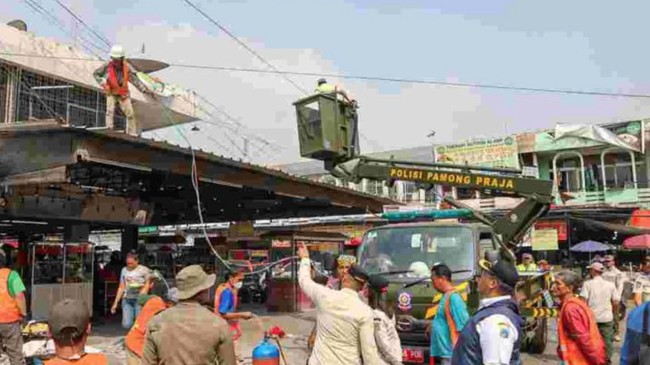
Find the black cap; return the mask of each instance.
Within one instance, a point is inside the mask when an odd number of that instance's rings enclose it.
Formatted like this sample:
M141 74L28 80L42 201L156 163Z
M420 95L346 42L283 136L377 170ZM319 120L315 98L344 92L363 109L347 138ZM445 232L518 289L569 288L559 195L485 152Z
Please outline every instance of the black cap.
M368 274L364 269L359 266L355 264L349 268L348 272L352 278L359 282L364 283L368 282L369 278Z
M327 82L325 78L320 78L317 80L317 84L319 85L323 83L326 83Z
M384 276L380 275L371 275L368 283L372 290L379 292L383 292L389 285L389 281Z
M487 271L498 279L505 284L513 288L514 289L519 280L519 276L517 270L515 266L512 262L502 259L492 263L486 260L480 260L479 265L482 269Z
M64 329L71 329L75 331L77 336L82 334L87 328L90 321L90 312L85 302L67 298L53 305L50 311L48 320L48 324L50 332L55 339L61 339Z

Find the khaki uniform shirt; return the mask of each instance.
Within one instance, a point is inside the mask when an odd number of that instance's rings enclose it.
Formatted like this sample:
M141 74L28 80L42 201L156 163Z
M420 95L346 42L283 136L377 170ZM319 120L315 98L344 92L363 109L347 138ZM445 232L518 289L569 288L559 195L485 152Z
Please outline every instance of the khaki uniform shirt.
M314 346L308 365L372 365L380 364L379 356L374 337L374 314L372 309L360 300L358 293L346 288L337 291L315 283L310 277L310 259L301 259L299 273L299 284L301 289L315 304L317 311L317 332Z
M603 279L614 284L617 290L619 297L621 296L624 288L624 284L625 280L623 273L619 269L615 267L610 268L606 268L604 273L602 275Z
M633 293L635 294L642 293L642 303L650 302L650 275L642 274L637 277L635 281L634 280Z
M593 312L597 323L608 323L614 321L612 302L620 302L620 296L617 291L615 285L603 279L601 275L586 281L583 285L580 296L584 298Z
M149 323L145 341L145 345L141 365L236 365L232 336L225 321L197 303L189 302L181 302L157 315Z

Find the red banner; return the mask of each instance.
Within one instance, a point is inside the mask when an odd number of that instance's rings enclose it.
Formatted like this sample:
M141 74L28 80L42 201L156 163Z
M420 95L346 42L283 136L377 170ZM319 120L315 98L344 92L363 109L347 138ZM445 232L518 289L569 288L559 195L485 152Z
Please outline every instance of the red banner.
M562 220L549 220L539 221L535 223L534 228L537 229L556 229L558 234L558 240L563 241L567 241L567 225L565 220L561 219Z

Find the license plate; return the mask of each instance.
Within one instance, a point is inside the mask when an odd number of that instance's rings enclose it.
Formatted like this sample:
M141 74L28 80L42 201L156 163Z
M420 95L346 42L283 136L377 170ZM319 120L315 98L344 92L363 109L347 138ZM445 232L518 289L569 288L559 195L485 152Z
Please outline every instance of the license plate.
M407 362L419 364L424 363L424 351L421 349L407 348L403 348L403 362Z

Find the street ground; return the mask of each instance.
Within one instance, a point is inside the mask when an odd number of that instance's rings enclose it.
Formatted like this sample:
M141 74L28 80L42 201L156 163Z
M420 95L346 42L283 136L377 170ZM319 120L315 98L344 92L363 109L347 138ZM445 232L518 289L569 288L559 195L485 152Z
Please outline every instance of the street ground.
M284 329L288 336L281 342L288 365L306 365L307 357L306 340L314 324L314 312L308 312L299 314L261 314L258 319L242 323L243 336L241 342L241 350L245 360L244 364L252 364L251 354L253 349L263 339L263 329L267 329L273 326L279 326ZM124 333L117 321L93 327L93 334L89 341L88 345L102 350L110 357L110 365L120 365L125 364L125 356L122 347L122 340ZM549 325L548 342L545 353L541 355L523 354L523 363L533 365L541 364L558 363L558 359L556 355L557 339L557 332L556 323L554 318ZM621 343L615 343L615 352L612 358L612 365L619 365ZM248 310L253 308L244 308L241 310ZM620 334L625 334L623 329Z

